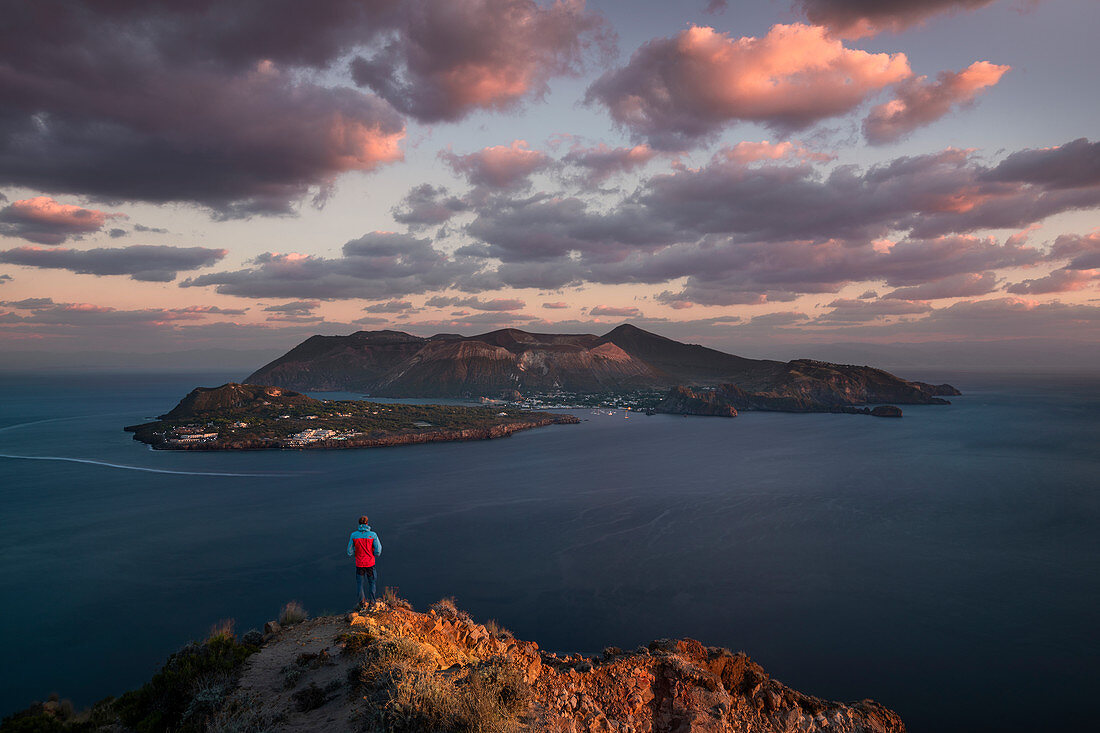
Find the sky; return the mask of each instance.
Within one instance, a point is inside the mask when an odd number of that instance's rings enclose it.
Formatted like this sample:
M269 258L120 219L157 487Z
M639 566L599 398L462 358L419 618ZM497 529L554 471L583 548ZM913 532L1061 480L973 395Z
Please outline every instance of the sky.
M472 334L511 327L540 332L605 332L622 322L748 356L812 356L834 344L989 345L1007 363L1045 343L1049 357L1069 361L1100 344L1100 100L1096 78L1100 3L1091 0L787 0L678 2L474 0L41 0L6 4L0 31L0 352L167 352L191 349L288 349L310 335L385 329Z

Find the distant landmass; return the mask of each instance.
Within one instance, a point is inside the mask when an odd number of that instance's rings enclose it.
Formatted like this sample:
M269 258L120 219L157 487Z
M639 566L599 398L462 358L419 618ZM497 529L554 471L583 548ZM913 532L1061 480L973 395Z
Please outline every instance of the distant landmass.
M384 404L355 400L320 400L280 387L230 383L214 388L196 388L157 421L125 427L138 441L166 450L249 450L283 448L342 448L390 446L429 442L477 440L505 437L517 431L553 424L578 423L574 416L496 407Z
M669 390L655 410L695 414L683 388L694 394L718 391L717 399L735 410L757 410L839 412L869 404L949 404L941 397L961 394L954 387L906 380L870 366L839 365L805 358L787 362L744 358L701 346L682 343L624 323L604 335L540 334L509 328L471 337L449 334L420 337L397 331L362 331L346 336L313 336L246 378L245 382L308 391L360 391L373 396L406 397L504 396L511 399L532 393L620 393L641 390Z

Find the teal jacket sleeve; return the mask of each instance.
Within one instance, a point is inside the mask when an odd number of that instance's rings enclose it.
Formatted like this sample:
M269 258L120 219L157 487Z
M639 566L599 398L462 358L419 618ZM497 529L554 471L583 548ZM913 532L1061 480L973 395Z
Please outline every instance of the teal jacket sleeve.
M354 532L349 538L347 549L347 555L351 557L354 553L353 542Z
M375 557L379 557L382 553L382 545L376 533L373 540L373 548Z

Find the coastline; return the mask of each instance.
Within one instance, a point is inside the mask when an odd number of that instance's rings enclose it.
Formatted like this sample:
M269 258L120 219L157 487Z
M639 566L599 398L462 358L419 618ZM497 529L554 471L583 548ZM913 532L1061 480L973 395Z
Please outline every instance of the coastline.
M521 431L550 425L580 423L579 419L571 415L556 415L550 417L478 428L426 430L415 432L356 437L339 440L321 440L288 446L284 439L258 439L186 444L172 444L165 440L156 440L141 430L146 425L128 426L123 429L135 433L134 439L150 446L153 450L176 451L251 451L274 450L336 450L357 448L390 447L440 442L454 442L488 440L504 438Z

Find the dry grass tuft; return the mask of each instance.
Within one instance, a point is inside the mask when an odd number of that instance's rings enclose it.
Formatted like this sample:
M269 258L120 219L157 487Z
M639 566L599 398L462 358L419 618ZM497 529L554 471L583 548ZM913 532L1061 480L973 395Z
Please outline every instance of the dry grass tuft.
M435 610L437 614L447 618L454 618L458 616L458 610L456 604L456 600L453 596L443 598L430 606L430 609Z
M343 644L343 654L348 655L356 655L368 646L372 642L373 638L372 634L368 632L352 631L340 633L335 640Z
M279 615L278 621L281 626L287 626L303 622L308 618L306 611L297 601L291 601L284 606Z
M514 638L513 633L499 624L495 619L490 619L483 624L493 638L500 639L507 639Z
M432 647L407 638L397 637L383 640L365 647L360 659L358 676L359 682L366 685L381 686L394 683L398 680L420 671L435 670L437 666L438 654Z
M233 619L224 619L213 624L208 635L208 639L222 638L227 640L231 640L235 639L234 627L235 623Z
M232 700L221 708L208 723L206 729L207 733L265 733L270 730L275 721L270 714L256 698L250 696Z
M517 728L517 717L526 710L530 693L521 673L510 665L499 662L489 662L467 670L464 675L444 672L410 674L397 680L391 691L391 697L382 708L387 728L398 731L448 730L475 733L503 733Z

